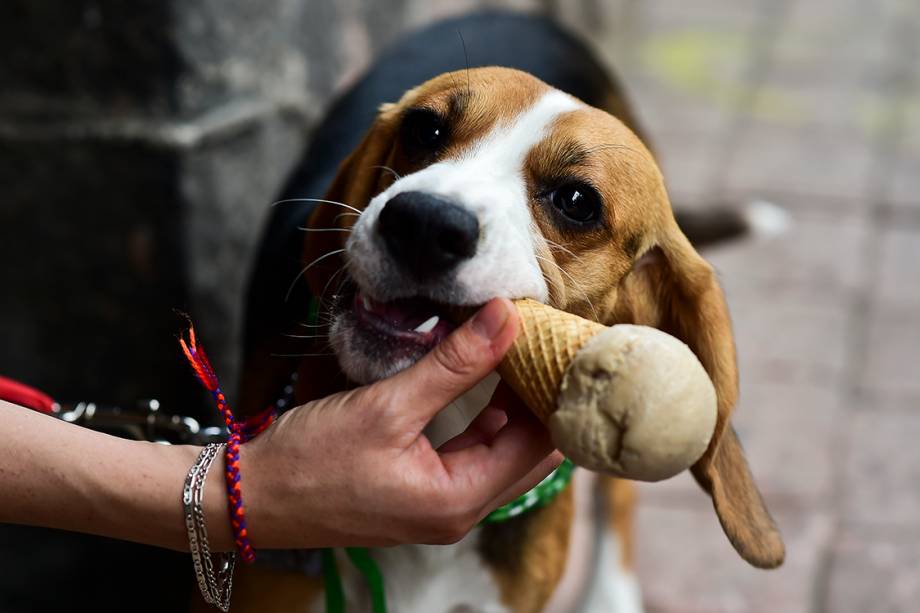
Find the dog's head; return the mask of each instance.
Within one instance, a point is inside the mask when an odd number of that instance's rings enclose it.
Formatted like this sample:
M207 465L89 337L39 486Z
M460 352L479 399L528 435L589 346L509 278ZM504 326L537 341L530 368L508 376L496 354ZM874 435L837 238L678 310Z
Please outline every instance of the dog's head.
M532 298L607 324L630 322L655 326L685 341L703 363L717 390L719 419L710 447L692 472L711 495L724 529L742 556L758 566L775 566L783 559L783 544L761 500L729 421L739 391L732 331L722 293L711 267L696 253L675 222L659 170L645 145L621 121L521 72L502 68L484 68L445 74L407 92L397 104L386 104L360 146L344 161L326 199L337 204L320 205L310 219L306 254L309 285L331 317L330 338L343 371L353 380L363 384L392 374L416 361L450 332L449 306L482 304L493 297Z

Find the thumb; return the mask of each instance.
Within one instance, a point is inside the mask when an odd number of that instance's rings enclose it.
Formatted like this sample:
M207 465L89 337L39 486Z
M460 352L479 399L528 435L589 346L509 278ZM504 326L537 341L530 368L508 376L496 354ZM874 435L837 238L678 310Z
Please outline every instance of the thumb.
M519 329L519 316L512 302L505 298L495 298L485 305L469 320L454 331L413 366L374 385L384 387L380 391L393 400L401 407L400 415L413 423L411 427L421 430L431 418L452 401L474 386L487 375L494 370L514 341Z

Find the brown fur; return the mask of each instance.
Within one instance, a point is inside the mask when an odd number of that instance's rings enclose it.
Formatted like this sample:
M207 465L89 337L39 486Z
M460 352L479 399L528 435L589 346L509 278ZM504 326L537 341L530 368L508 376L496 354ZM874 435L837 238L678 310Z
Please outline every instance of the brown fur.
M552 595L564 572L574 512L574 501L573 488L569 487L546 507L510 522L520 522L522 529L516 533L513 541L502 540L500 544L504 550L496 557L484 556L486 562L492 565L504 601L515 613L536 613L542 610ZM500 538L502 534L516 531L514 526L500 524L486 527L481 535L482 540Z
M262 613L287 613L306 610L306 604L316 601L323 592L323 579L306 577L299 573L283 571L247 565L238 565L235 572L231 606L231 613L255 612ZM206 605L201 601L199 611L213 613L215 609Z
M599 485L603 495L609 523L609 528L615 531L620 547L620 562L623 568L628 569L633 568L635 551L634 526L635 506L637 495L635 484L630 481L605 476L600 479Z
M603 110L586 107L558 117L549 138L535 147L525 161L525 177L533 200L551 180L574 176L597 187L607 206L605 224L593 231L575 234L561 231L539 206L532 205L533 217L547 242L538 247L539 255L554 263L543 265L553 306L607 323L638 323L658 327L690 345L713 380L718 399L718 423L710 447L693 468L694 476L711 497L725 532L742 557L757 567L775 567L783 561L784 548L779 534L760 497L729 421L739 393L731 324L720 287L710 266L698 255L675 222L658 167L648 149L629 126ZM397 131L404 112L411 108L432 108L449 115L454 123L450 144L440 158L462 155L471 143L498 122L511 119L535 101L549 87L529 75L505 68L485 68L442 75L406 93L398 103L383 106L377 120L359 147L344 162L326 198L361 209L393 180L388 169L405 176L420 167L402 151ZM562 572L573 505L568 494L546 509L527 529L528 538L520 543L517 566L495 565L495 572L507 601L515 611L537 611L549 598ZM336 368L333 358L304 360L298 393L301 402L335 391L317 371L330 372ZM631 491L626 484L616 483L612 522L623 540L628 563L631 549ZM312 294L322 297L329 289L330 279L344 263L341 257L331 257L307 271ZM350 227L356 219L335 206L319 206L309 221L311 228ZM306 263L343 246L342 234L329 232L312 234L304 252ZM628 122L631 115L619 99L611 109Z

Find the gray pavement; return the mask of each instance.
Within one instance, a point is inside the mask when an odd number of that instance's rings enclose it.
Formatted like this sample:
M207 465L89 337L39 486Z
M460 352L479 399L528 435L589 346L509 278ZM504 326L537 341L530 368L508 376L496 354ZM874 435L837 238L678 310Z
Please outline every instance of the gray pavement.
M870 3L851 0L742 0L734 2L619 2L608 6L605 23L590 33L625 79L655 144L675 204L701 207L713 202L765 199L786 208L792 217L789 231L774 239L740 241L705 252L720 274L735 323L741 373L741 399L735 421L754 471L787 541L787 562L779 571L763 572L745 566L724 538L708 502L688 476L642 487L638 527L638 563L647 609L656 612L778 612L851 613L920 611L920 29L920 2L899 0Z

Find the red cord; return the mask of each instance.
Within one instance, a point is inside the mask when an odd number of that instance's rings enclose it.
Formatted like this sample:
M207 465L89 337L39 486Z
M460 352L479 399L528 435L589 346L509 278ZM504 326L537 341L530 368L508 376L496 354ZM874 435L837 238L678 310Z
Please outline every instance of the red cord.
M55 412L57 405L51 397L36 389L16 381L0 376L0 399L37 411L47 414L52 414Z

